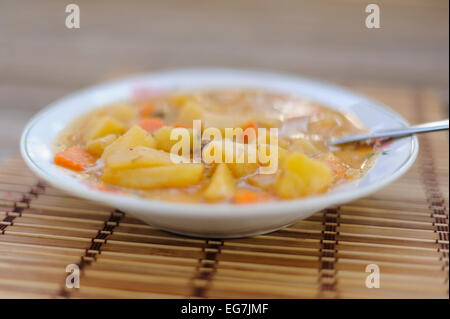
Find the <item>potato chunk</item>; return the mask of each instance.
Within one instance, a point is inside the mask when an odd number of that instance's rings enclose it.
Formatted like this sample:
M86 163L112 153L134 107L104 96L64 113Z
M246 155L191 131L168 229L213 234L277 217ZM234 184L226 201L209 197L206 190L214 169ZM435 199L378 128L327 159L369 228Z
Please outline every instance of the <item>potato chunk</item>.
M212 201L216 201L220 200L229 199L233 196L236 190L235 182L231 173L227 165L223 164L219 164L216 168L212 177L210 183L204 192L204 196L207 200Z
M293 198L317 194L325 191L333 181L331 170L327 165L320 161L311 159L299 152L295 152L288 156L283 163L281 173L274 186L276 193L283 198Z
M192 101L187 101L181 109L179 114L177 118L177 123L185 124L186 125L190 126L193 124L193 120L200 120L203 118L204 114L204 110L196 103Z
M112 154L118 151L121 151L138 146L144 146L152 148L156 147L156 143L151 135L141 128L139 126L135 125L128 130L125 134L116 139L113 143L106 147L104 153L103 151L102 159L106 160L105 159Z
M122 122L126 123L138 118L138 112L137 108L129 104L125 103L119 103L112 106L108 109L108 110L112 117Z
M257 160L258 159L257 150L256 146L254 144L255 150L255 158L251 158L250 153L248 146L242 144L236 143L236 146L233 161L232 163L226 163L232 172L234 176L238 178L241 177L246 176L253 173L258 169L258 165ZM229 149L225 148L225 152L229 152Z
M105 116L105 117L96 118L91 120L87 129L87 131L84 137L86 142L100 138L107 135L114 134L120 135L124 133L126 129L124 125L114 118Z
M103 182L123 187L139 189L151 189L165 187L185 187L197 184L200 182L204 168L203 164L178 164L176 165L164 166L145 168L127 169L121 170L105 169L102 178Z
M258 168L258 164L256 163L227 163L228 166L232 172L234 176L239 177L237 178L241 177L246 176L255 172Z
M272 149L270 144L261 144L259 145L258 146L258 156L259 164L262 166L267 166L271 164L270 160L275 158L275 154L278 165L282 163L288 156L290 153L285 149L279 146L272 145ZM275 151L275 149L277 153L271 154L271 150Z
M171 98L172 103L176 106L179 107L181 107L188 102L195 102L195 98L191 95L187 94L174 94Z
M213 140L203 148L202 153L207 163L217 163L226 162L228 167L236 178L242 177L250 174L254 172L258 169L257 156L257 149L254 144L254 159L249 154L249 146L241 143L236 143L230 140Z
M104 151L105 148L117 139L117 135L115 134L110 134L103 137L93 140L89 141L87 144L87 148L89 152L95 155L100 156L101 156Z
M171 152L172 147L179 141L180 141L182 137L177 138L179 139L171 140L170 137L173 127L169 126L163 126L155 132L153 136L156 142L156 148L163 150L167 152ZM193 133L192 129L186 129L189 131L190 141L190 147L192 150L193 138Z
M128 169L172 165L176 164L173 162L169 153L159 150L142 146L137 146L132 148L126 149L119 152L115 152L106 158L105 163L105 167L109 169L113 169L117 170L122 169ZM172 155L178 157L180 156L174 155Z

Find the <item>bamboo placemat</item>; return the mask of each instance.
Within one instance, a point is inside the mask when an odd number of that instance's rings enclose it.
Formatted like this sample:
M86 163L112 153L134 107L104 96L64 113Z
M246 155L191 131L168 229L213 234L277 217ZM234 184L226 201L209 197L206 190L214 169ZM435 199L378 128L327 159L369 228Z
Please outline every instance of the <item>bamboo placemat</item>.
M247 298L448 298L448 201L449 145L448 134L444 132L420 136L420 154L416 163L405 176L372 196L320 212L287 228L270 234L235 240L205 240L183 237L160 231L133 218L122 212L67 195L39 180L26 168L20 157L14 157L0 164L0 298L181 298L186 297ZM388 104L412 122L430 121L447 117L441 104L434 94L424 89L393 89L352 86L356 89ZM80 288L66 289L67 264L78 264L81 270ZM380 288L367 289L365 282L368 275L365 270L368 264L376 264L380 270Z

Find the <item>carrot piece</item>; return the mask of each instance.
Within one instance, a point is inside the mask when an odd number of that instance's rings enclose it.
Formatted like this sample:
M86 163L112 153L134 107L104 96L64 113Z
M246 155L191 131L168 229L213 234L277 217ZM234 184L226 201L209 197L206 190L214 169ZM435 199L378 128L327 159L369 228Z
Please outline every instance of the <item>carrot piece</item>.
M236 192L234 196L234 202L237 204L250 204L252 203L264 201L268 199L268 194L251 191L252 190L241 189Z
M255 139L256 137L258 126L254 121L251 121L244 127L242 136L243 142L247 144L249 141Z
M258 128L258 125L253 121L251 121L243 128L245 132L246 129L253 128L255 130L259 129Z
M153 117L155 118L146 118L142 119L139 123L139 126L145 130L150 133L152 133L163 126L164 126L164 121L159 118Z
M174 126L172 127L177 128L189 128L189 126L184 124L174 124Z
M88 167L94 165L96 158L85 149L79 146L74 146L64 150L66 151L59 152L55 155L54 160L55 164L77 171L82 171Z
M147 117L151 115L153 113L154 109L154 105L151 103L147 103L139 107L139 113L141 117Z

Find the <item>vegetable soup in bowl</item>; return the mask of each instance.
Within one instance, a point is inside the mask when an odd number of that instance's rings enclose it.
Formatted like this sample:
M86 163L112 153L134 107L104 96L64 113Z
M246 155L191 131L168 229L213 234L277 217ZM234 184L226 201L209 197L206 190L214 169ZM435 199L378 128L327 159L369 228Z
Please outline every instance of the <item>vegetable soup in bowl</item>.
M246 236L279 229L324 208L364 196L378 189L402 174L413 162L417 153L417 139L413 137L395 141L388 145L376 144L351 144L337 147L328 145L330 139L379 129L405 126L406 122L393 112L368 99L340 88L300 78L269 73L219 69L201 69L162 72L128 79L92 88L57 102L36 116L27 127L22 138L22 153L29 166L39 175L55 186L81 197L98 201L131 214L144 221L162 229L194 236L221 238Z

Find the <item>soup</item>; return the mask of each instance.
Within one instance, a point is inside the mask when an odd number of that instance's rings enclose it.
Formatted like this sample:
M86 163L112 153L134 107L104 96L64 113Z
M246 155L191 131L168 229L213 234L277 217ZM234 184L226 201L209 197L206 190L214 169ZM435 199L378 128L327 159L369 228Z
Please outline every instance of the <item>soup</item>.
M366 128L353 117L300 98L283 94L259 91L228 90L163 94L150 98L113 104L92 111L74 120L58 137L54 143L54 163L74 171L90 185L104 191L132 193L142 197L175 202L194 202L247 204L268 201L286 200L316 195L326 192L340 184L363 176L373 163L376 151L375 145L350 144L338 147L330 147L327 142L332 138L367 132Z

